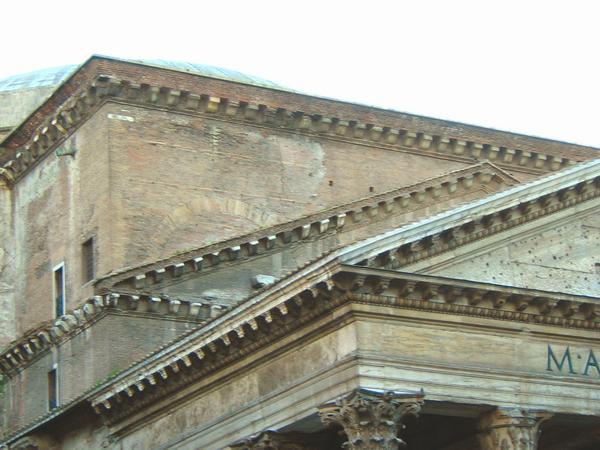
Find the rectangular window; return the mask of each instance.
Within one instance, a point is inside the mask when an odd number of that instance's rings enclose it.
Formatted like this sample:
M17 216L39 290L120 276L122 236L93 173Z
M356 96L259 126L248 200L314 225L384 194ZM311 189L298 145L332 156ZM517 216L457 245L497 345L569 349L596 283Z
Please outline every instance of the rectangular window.
M94 238L90 238L82 244L82 268L83 282L86 283L94 278L95 272L94 249Z
M55 316L58 317L64 315L65 311L65 268L63 262L61 264L55 267L53 275L54 294Z
M58 386L57 365L55 364L52 370L48 371L48 409L53 410L59 406L58 397Z

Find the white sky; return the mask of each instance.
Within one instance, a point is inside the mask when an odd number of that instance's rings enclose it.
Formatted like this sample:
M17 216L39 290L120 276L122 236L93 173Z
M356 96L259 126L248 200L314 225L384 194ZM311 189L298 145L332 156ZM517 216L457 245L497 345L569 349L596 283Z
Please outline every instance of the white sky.
M351 1L167 0L38 1L8 0L1 5L0 48L0 79L14 74L67 64L81 63L93 53L119 57L181 60L224 67L267 78L296 90L413 113L600 147L598 112L600 105L600 3L592 0L548 1L428 1Z

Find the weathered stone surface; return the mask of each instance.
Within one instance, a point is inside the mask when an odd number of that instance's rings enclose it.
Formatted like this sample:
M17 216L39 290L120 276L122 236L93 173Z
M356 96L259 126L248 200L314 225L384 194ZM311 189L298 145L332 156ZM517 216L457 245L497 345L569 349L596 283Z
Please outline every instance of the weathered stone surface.
M446 255L439 260L446 259L441 267L433 269L429 268L427 272L452 277L490 282L498 284L593 296L600 297L600 278L597 268L600 252L600 226L597 218L600 212L600 207L585 212L585 216L577 217L577 210L568 212L565 220L559 224L551 222L540 228L519 234L516 230L500 242L492 240L487 249L487 240L480 241L473 247L474 255L470 256L466 253L459 258L449 259Z
M319 412L322 421L328 426L337 425L342 427L348 438L343 447L353 450L363 449L368 450L394 450L407 445L399 436L404 427L403 420L408 416L417 416L421 408L423 401L424 394L413 394L399 393L392 391L377 391L366 389L359 389L346 397L320 407Z
M478 436L481 450L537 450L541 423L550 418L552 414L522 410L516 409L499 409L491 412L482 417L479 426L480 432Z

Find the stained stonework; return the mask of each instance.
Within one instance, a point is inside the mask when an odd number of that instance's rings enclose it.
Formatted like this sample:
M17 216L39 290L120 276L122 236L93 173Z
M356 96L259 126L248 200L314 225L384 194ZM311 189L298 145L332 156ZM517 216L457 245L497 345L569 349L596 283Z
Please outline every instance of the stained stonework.
M342 427L348 438L343 447L352 450L395 450L407 445L399 436L404 427L403 420L408 416L417 416L423 403L424 394L404 394L391 391L382 392L365 389L358 389L347 397L338 400L332 403L322 405L319 409L321 420L328 426L336 425Z
M540 431L540 425L551 417L551 414L544 412L536 412L524 410L520 410L516 409L498 409L489 413L482 417L479 426L479 431L478 438L482 450L537 450Z
M480 281L526 288L536 288L544 290L553 290L581 295L600 296L600 275L596 267L600 260L600 225L599 214L600 210L596 208L582 217L572 218L558 225L552 224L534 232L529 232L524 235L515 234L505 243L495 245L485 252L477 251L474 256L463 256L457 261L452 259L440 264L440 268L428 269L426 273L434 273L438 275ZM485 248L486 241L476 243L481 248Z

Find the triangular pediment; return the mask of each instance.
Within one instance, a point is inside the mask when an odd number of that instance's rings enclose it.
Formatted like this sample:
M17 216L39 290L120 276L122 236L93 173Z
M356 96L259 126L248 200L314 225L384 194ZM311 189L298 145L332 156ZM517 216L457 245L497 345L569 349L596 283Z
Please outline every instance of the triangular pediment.
M570 208L557 215L549 217L541 223L531 223L514 230L506 231L458 248L451 252L404 267L406 271L531 289L540 289L573 294L600 297L600 205L596 204L581 211L575 211Z
M549 290L580 295L596 296L600 294L599 264L600 240L599 159L556 175L520 186L376 237L346 250L341 260L352 264L491 283L522 288Z

